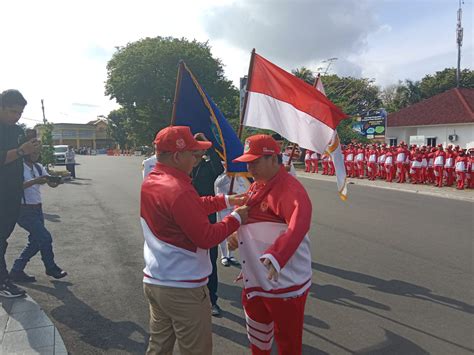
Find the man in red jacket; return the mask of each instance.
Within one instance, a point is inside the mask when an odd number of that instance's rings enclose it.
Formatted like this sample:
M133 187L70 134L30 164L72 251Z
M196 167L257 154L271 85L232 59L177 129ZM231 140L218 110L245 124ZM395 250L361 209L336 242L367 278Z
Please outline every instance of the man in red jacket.
M218 223L211 224L207 215L244 202L242 196L210 196L200 197L191 183L190 173L205 152L213 144L195 140L189 127L175 126L165 128L158 133L154 142L156 147L158 161L155 167L145 179L141 189L141 223L145 239L144 250L145 265L144 272L144 292L150 306L150 336L147 354L171 354L177 338L181 354L212 354L211 306L207 284L212 268L208 250L217 245L238 229L240 225L246 221L248 207L240 207Z
M463 150L459 149L457 155L458 153L458 155L455 161L455 168L457 180L457 184L456 188L461 190L464 189L466 174L468 159L466 155Z
M280 151L274 140L269 135L254 135L246 140L244 154L235 160L248 163L248 169L255 181L251 186L248 193L249 218L247 224L241 226L238 232L238 242L234 240L233 247L239 246L244 284L242 300L246 318L248 338L251 344L252 354L270 354L274 336L278 347L279 354L302 354L302 338L305 304L312 277L311 256L308 232L311 224L312 206L308 194L297 179L289 175L281 165Z
M368 172L369 180L374 181L377 175L377 163L378 153L376 149L376 145L374 144L373 144L368 151L368 160L367 158L368 164Z

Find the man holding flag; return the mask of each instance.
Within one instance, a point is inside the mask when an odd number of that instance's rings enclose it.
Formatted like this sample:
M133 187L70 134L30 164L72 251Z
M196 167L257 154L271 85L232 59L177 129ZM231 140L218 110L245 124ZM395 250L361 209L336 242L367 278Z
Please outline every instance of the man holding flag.
M270 354L274 337L280 354L301 354L304 311L308 290L311 285L312 272L310 242L308 234L311 222L312 206L308 195L301 183L294 177L290 175L282 164L282 158L278 143L269 135L260 134L249 137L245 143L244 154L236 159L237 162L245 162L255 181L250 187L246 204L249 208L249 214L247 224L241 226L237 233L238 241L233 236L229 240L230 247L239 247L244 285L242 300L246 318L248 338L251 344L252 354Z

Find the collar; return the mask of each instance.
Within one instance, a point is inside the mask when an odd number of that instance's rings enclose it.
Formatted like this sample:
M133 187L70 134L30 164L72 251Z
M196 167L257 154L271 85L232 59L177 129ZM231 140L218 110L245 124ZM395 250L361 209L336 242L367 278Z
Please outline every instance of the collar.
M157 162L156 167L156 171L169 175L170 175L184 182L191 183L191 177L182 171L178 169L164 164L159 162Z

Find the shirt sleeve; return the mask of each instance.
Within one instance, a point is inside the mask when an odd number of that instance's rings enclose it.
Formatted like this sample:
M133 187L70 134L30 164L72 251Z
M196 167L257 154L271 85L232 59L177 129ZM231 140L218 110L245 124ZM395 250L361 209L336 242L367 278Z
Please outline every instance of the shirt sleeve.
M201 202L202 206L207 214L208 215L230 207L227 204L227 203L225 195L219 195L215 196L205 196L199 197L199 198Z
M280 195L276 213L284 219L288 226L287 231L278 237L274 243L265 251L262 257L266 257L265 254L271 255L270 259L277 271L284 267L288 261L294 254L308 232L310 228L312 212L312 206L309 197L301 185L296 192L294 188L287 189ZM274 264L276 260L277 265Z
M209 249L217 245L238 229L240 225L239 221L231 215L226 217L220 222L213 224L209 223L208 214L213 213L206 209L213 205L225 207L225 203L224 196L212 197L208 196L199 198L197 194L185 193L178 197L172 206L172 212L173 218L187 237L198 247L204 249ZM212 199L216 199L213 203Z

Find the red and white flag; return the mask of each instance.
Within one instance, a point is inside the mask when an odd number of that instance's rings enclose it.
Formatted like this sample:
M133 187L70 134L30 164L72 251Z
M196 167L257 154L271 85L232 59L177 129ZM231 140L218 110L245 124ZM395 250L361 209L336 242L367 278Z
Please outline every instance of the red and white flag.
M249 71L249 76L247 104L243 121L243 125L264 129L270 129L278 133L290 141L296 143L301 147L315 151L322 154L335 146L338 142L336 128L340 121L348 117L322 93L317 90L312 86L280 68L254 52L252 66ZM341 198L345 199L346 193L345 183L340 186L338 182Z

